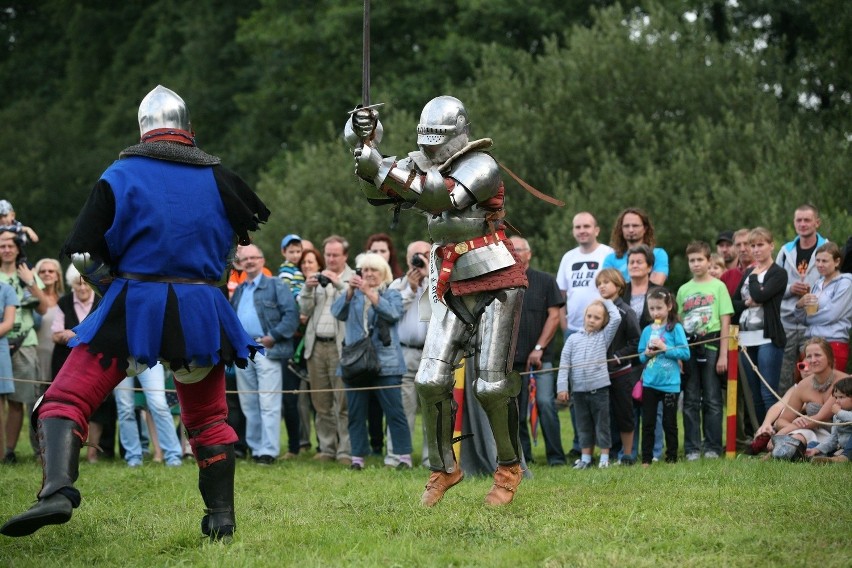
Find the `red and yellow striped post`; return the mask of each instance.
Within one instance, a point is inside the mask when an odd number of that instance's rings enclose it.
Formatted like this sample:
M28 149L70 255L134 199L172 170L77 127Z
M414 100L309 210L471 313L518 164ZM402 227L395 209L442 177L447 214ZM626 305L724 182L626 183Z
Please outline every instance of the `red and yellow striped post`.
M727 392L727 413L726 454L726 458L731 459L736 458L737 414L738 359L738 326L731 325L729 328L728 351Z
M465 377L466 360L463 358L460 362L459 367L454 370L454 382L453 397L457 405L457 409L455 418L455 422L453 426L453 437L456 438L462 435L462 423L464 410L464 399ZM458 441L453 446L456 458L460 464L461 456L461 442Z

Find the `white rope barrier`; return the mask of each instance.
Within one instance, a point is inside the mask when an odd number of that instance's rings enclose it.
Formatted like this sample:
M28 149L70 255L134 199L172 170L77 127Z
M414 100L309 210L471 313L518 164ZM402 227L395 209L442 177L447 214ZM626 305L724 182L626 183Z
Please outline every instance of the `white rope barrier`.
M318 389L276 390L226 390L225 394L281 394L320 393L354 391L367 391L393 389L399 389L403 385L388 385L386 386L353 387ZM778 401L782 401L786 408L790 410L800 417L803 417L814 423L830 427L836 425L852 425L852 421L840 423L818 421L811 418L788 405L783 399L771 386L761 374L757 366L750 357L745 347L740 346L739 350L745 357L757 376L770 392ZM603 363L618 362L622 363L640 357L641 354L637 353L620 358L614 358L583 363L578 365L554 367L547 369L518 373L522 375L543 374L584 367L597 366ZM737 336L728 335L681 345L663 348L660 353L673 348L698 346L702 344L720 342ZM121 387L116 387L115 390L130 390L136 392L157 392L176 393L176 389L152 389ZM4 377L8 380L15 382L51 385L50 381L11 378Z

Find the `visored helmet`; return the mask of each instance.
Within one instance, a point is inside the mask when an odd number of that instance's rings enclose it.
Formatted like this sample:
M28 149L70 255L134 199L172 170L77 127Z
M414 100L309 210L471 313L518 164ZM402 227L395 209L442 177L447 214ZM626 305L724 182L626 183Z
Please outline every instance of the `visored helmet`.
M417 141L421 151L435 163L442 163L448 159L467 144L469 135L469 122L467 113L462 102L457 98L450 96L440 96L429 101L423 109L417 129L418 136Z
M174 129L192 133L189 112L185 102L178 94L162 85L158 85L144 97L138 111L138 121L140 129L140 136L144 138L145 134L153 130L164 129Z

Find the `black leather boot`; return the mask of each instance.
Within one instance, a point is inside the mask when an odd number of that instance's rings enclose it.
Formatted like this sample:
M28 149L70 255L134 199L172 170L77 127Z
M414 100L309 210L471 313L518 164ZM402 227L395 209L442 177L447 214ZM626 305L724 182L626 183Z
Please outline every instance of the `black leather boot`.
M204 516L201 522L201 529L203 534L213 540L229 540L236 528L234 508L234 481L236 461L233 444L226 445L206 446L197 447L197 460L199 467L199 488L206 507Z
M14 537L26 536L47 525L66 523L71 519L73 509L79 506L81 498L79 491L72 486L78 477L79 452L82 446L82 441L76 423L70 420L57 418L38 419L37 426L38 439L43 471L43 481L41 490L38 494L38 502L25 512L9 519L0 530L3 535Z

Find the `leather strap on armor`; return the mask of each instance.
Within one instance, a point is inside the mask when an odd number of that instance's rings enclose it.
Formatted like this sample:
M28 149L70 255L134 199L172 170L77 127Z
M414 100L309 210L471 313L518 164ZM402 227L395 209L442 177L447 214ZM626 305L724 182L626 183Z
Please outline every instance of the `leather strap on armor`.
M436 292L439 299L443 302L443 297L449 287L453 267L457 260L464 254L470 251L503 241L507 240L504 230L499 230L493 233L457 243L449 243L437 249L438 256L442 259L436 286Z
M498 161L498 165L505 171L529 193L541 200L556 206L561 207L565 205L564 202L555 198L545 194L539 190L538 190L523 180L503 164Z
M198 468L202 469L206 468L220 461L226 460L228 458L227 453L223 452L207 458L201 460L197 460Z
M226 422L225 420L218 420L193 430L187 430L187 434L191 439L199 436L203 432L215 426L222 424Z

